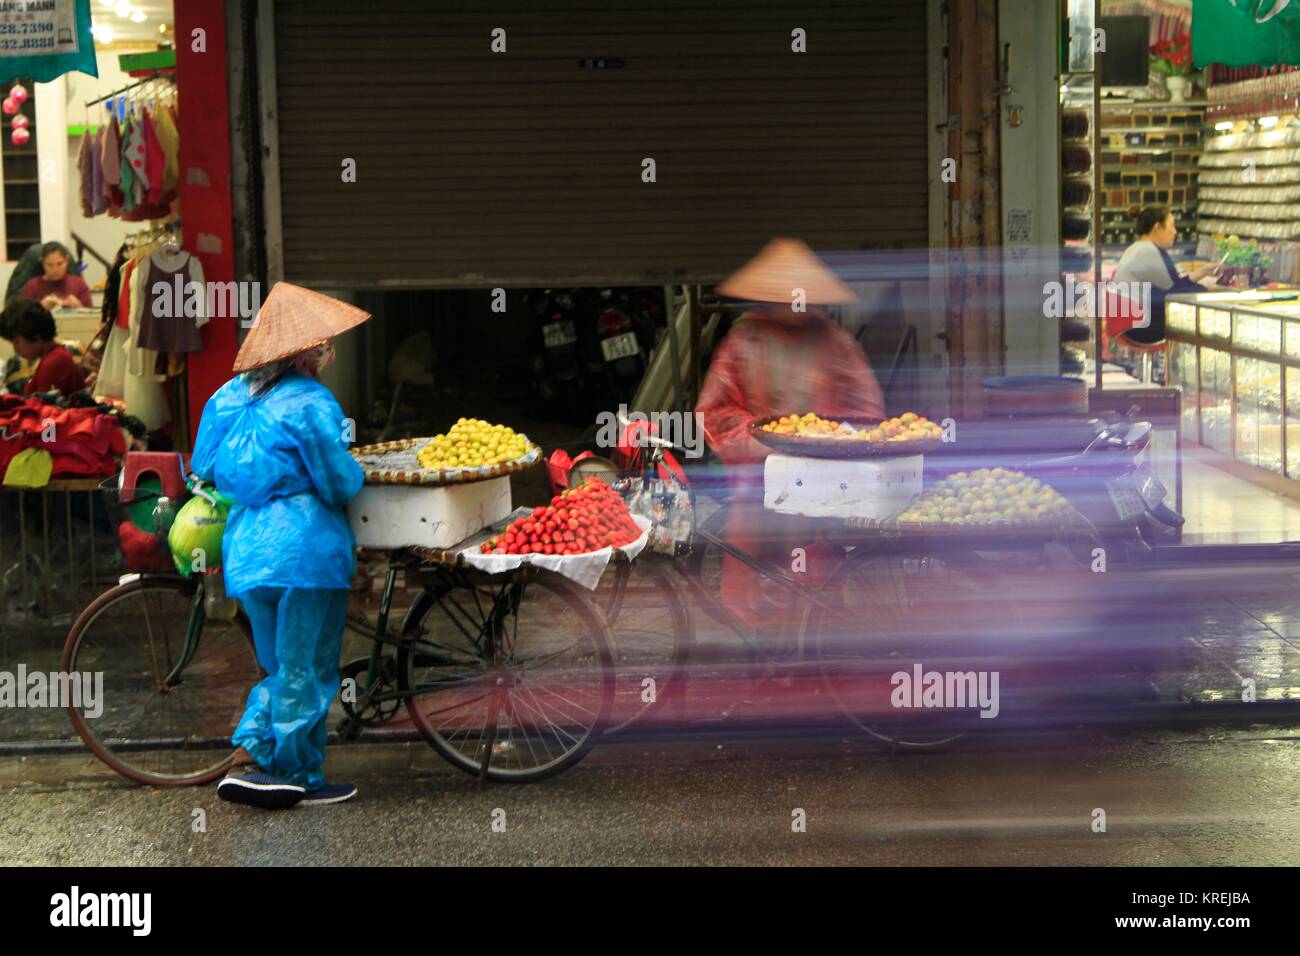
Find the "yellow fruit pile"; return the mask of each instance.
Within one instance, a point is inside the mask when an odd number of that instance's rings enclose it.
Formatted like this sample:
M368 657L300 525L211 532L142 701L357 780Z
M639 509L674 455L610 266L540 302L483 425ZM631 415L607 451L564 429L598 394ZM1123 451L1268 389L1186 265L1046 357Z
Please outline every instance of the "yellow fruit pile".
M428 469L463 467L477 467L500 464L522 458L529 450L526 438L507 426L497 425L481 420L461 417L445 434L437 435L417 453L421 465Z
M761 426L763 430L778 434L802 436L827 436L836 433L840 427L840 423L823 418L811 412L804 415L787 415Z
M799 415L787 415L761 426L763 430L778 434L805 437L829 437L839 439L869 441L874 443L901 442L939 438L942 434L940 426L922 416L910 412L882 422L874 428L851 430L847 424L822 418L814 413Z
M939 425L922 416L909 412L900 416L884 421L877 427L866 432L866 439L873 442L900 442L936 439L942 437L942 430Z
M896 520L902 522L951 526L964 525L1026 526L1058 523L1073 514L1073 509L1067 500L1048 485L1017 471L999 468L954 473L922 493Z

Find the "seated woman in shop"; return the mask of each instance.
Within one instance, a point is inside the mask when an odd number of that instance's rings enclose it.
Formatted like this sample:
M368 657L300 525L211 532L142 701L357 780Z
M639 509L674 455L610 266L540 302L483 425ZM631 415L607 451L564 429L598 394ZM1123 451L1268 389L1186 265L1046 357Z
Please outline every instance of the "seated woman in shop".
M16 354L25 362L37 363L23 390L25 394L43 394L55 389L67 396L81 390L85 384L85 377L67 348L55 341L56 327L54 318L41 303L18 297L9 303L0 314L0 336L11 343Z
M72 258L68 249L59 242L48 242L42 247L41 256L42 274L33 277L22 287L21 297L40 303L50 312L61 306L73 308L81 307L92 308L91 292L85 281L78 275L68 272Z
M1149 324L1142 328L1132 328L1123 334L1132 341L1150 345L1165 339L1165 299L1168 294L1206 291L1198 281L1219 270L1218 263L1212 263L1196 267L1186 275L1179 273L1168 251L1178 235L1173 213L1166 206L1150 206L1139 210L1135 207L1130 208L1130 216L1137 220L1138 239L1124 251L1112 280L1116 284L1134 282L1151 283L1151 312Z

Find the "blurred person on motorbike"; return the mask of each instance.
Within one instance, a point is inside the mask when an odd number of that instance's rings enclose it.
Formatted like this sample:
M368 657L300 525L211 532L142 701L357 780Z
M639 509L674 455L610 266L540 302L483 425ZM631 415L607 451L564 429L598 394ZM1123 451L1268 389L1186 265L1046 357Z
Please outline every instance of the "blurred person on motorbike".
M813 411L830 418L882 418L885 408L881 390L859 343L826 314L808 307L856 301L856 297L806 245L798 240L776 239L716 289L721 294L752 304L714 354L696 409L702 414L706 441L727 467L731 506L724 536L733 547L790 574L794 548L805 549L807 583L816 586L839 560L831 547L818 541L810 520L763 510L763 462L769 450L749 435L750 423L772 416ZM736 558L722 557L722 595L725 606L753 632L767 637L776 647L790 649L798 628L793 596Z

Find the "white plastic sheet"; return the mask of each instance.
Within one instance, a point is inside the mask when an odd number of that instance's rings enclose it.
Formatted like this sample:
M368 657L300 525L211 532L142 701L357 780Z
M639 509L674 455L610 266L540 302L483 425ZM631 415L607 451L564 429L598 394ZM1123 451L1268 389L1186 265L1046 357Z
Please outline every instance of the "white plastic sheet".
M468 565L491 574L506 573L527 564L555 572L589 590L595 590L601 577L616 551L623 553L630 560L635 559L645 547L649 537L651 522L643 516L632 514L633 519L642 532L634 542L620 548L607 547L582 555L502 554L485 554L480 552L478 543L460 552L462 558Z

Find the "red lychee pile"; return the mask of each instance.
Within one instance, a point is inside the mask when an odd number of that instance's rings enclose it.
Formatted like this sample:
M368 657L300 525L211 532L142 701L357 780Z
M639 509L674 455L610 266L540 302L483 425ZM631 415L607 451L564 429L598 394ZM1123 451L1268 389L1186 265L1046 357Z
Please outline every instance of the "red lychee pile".
M598 478L590 477L579 486L552 498L550 506L536 506L530 514L518 518L500 534L480 545L480 553L570 555L586 553L610 546L622 547L636 540L642 533L619 494Z

